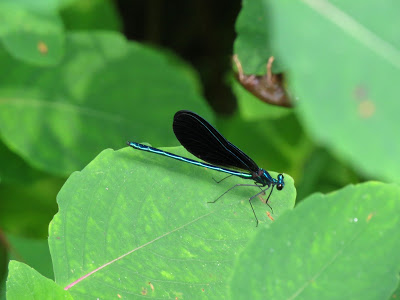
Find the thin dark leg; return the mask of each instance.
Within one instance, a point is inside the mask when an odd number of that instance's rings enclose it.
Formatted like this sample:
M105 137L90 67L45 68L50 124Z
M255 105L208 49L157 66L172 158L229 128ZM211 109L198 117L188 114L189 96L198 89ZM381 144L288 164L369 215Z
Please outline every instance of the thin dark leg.
M270 186L268 186L268 187L255 195L250 198L250 200L251 200L256 197L260 195L261 194L265 195L265 191L269 189ZM267 205L268 205L271 210L272 214L273 212L273 208L269 205L268 201L272 193L274 186L272 186L271 192L270 192L268 197L265 203Z
M218 181L214 178L212 179L217 183L219 183L228 178L234 175L231 175L233 174L229 175L225 177Z
M271 191L266 201L266 203L270 208L272 213L273 213L273 209L272 208L269 204L268 202L274 188L274 184L271 189Z
M255 212L253 206L251 202L251 200L253 197L249 199L249 203L251 207L256 220L256 227L258 227L258 224L259 222Z
M215 182L219 184L219 183L228 178L234 175L232 174L230 175L229 175L225 177L218 181L214 178L212 177ZM262 190L262 186L260 186L255 184L254 186L258 186L260 189L261 190ZM229 191L228 189L227 193Z
M258 196L262 194L265 194L265 191L269 189L270 187L269 185L266 189L260 190L262 191L253 196L249 199L249 202L253 211L256 221L256 228L258 225L258 219L255 213L254 209L252 205L251 200ZM268 202L269 196L266 202L266 204L270 207L271 211L273 211L271 206L268 203ZM273 188L273 186L271 190L269 197L271 195Z
M215 200L207 203L214 203L227 193L236 187L241 186L249 186L258 187L262 190L260 192L253 196L249 199L249 203L251 207L256 220L256 227L258 227L258 224L259 222L252 204L251 201L251 200L259 195L264 193L265 195L265 191L269 189L270 187L269 185L266 189L262 189L261 186L260 186L256 184L237 184L235 185L226 191ZM272 207L268 204L266 203L271 209L272 211ZM269 197L268 198L269 200Z
M253 184L238 184L234 185L234 186L230 188L218 197L216 200L208 202L206 203L215 203L217 201L227 193L236 187L241 186L249 186L260 187L259 185ZM257 194L258 196L261 192Z

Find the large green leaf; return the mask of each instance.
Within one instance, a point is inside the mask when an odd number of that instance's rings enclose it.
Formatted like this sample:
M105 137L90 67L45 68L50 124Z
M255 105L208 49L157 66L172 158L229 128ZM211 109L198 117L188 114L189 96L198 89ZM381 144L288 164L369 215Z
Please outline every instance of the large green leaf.
M273 43L274 47L289 68L289 85L298 98L298 112L307 128L314 138L331 149L338 156L344 158L360 171L376 178L400 182L400 141L397 137L400 124L397 113L400 109L398 98L400 86L394 83L396 78L400 78L400 40L396 30L400 25L398 14L400 10L400 3L396 1L382 3L378 1L336 1L332 3L325 1L308 0L300 1L264 1L264 10L270 9Z
M15 261L11 261L9 265L9 275L7 281L7 300L18 300L22 299L26 300L43 299L73 299L69 293L56 284L51 280L44 277L39 273L30 267L22 263Z
M66 55L60 64L54 67L36 68L11 59L4 51L0 52L0 60L2 64L0 71L0 133L7 146L25 159L29 163L39 168L56 174L67 175L74 171L82 168L95 155L105 148L109 147L120 148L126 140L145 141L155 141L165 145L178 144L171 130L173 114L180 109L191 109L208 118L211 114L199 92L199 84L192 70L172 56L126 40L120 34L99 32L97 33L76 33L67 36Z
M400 190L399 186L372 182L348 187L327 195L316 194L302 201L295 209L284 214L268 228L263 228L255 234L236 262L236 268L231 284L231 292L235 299L388 299L398 283L400 267L400 214Z
M58 195L59 212L54 218L49 229L49 242L57 284L67 288L76 299L86 299L90 297L110 299L118 294L124 299L132 299L144 295L161 298L222 299L226 297L228 277L232 269L235 256L244 246L251 235L272 222L267 215L271 210L257 198L252 201L260 223L256 228L255 219L248 202L248 198L261 190L251 187L242 187L232 191L213 204L206 202L214 200L236 183L252 183L236 177L230 177L218 184L211 178L222 179L224 174L149 153L142 152L131 148L126 148L118 151L105 150L81 172L73 173ZM294 207L295 191L291 177L285 174L286 187L281 191L274 190L270 200L273 210L272 217L277 220L284 211ZM192 157L181 147L166 149L171 152Z
M9 52L14 57L33 64L46 66L58 63L64 53L64 36L63 25L60 18L55 10L56 6L59 5L58 1L30 1L35 3L34 5L21 1L15 2L7 0L0 2L0 19L2 20L0 24L0 37L4 46ZM6 71L10 72L11 68Z

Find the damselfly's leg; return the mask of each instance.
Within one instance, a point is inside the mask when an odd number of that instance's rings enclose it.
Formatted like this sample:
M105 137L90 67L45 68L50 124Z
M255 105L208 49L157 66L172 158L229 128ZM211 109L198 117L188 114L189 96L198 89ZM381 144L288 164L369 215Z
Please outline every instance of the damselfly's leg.
M249 186L260 187L259 185L255 184L238 184L234 185L234 186L230 188L222 194L216 199L214 201L206 202L209 203L215 203L217 201L226 194L230 191L236 187L241 186ZM258 196L261 192L257 194Z
M261 194L265 194L265 191L269 189L270 187L270 185L268 185L268 187L250 198L249 201L250 201L254 198L260 195ZM269 204L268 202L273 190L274 186L272 186L271 191L272 192L270 192L265 204L268 205L271 210L272 214L273 213L273 209Z
M215 182L218 183L219 183L228 178L234 175L231 175L233 174L229 175L225 177L218 181L213 177L212 177ZM262 186L256 185L256 184L254 185L250 185L253 186L257 186L261 189L259 190L262 190ZM228 189L227 193L229 191ZM222 198L222 195L221 196Z
M252 204L251 201L254 198L262 194L265 194L265 191L269 189L270 188L270 184L266 189L261 189L261 186L256 184L237 184L235 185L226 191L215 200L207 203L214 203L222 197L227 193L236 187L241 186L249 186L258 187L262 190L260 192L253 196L249 199L249 203L251 207L256 220L256 227L257 227L259 222ZM272 207L267 203L266 204L271 208L272 211ZM268 196L267 202L268 202L269 197ZM272 193L272 189L271 191L270 195Z
M231 175L233 174L229 175L225 177L218 181L213 177L212 177L215 182L218 183L219 183L228 178L234 175Z

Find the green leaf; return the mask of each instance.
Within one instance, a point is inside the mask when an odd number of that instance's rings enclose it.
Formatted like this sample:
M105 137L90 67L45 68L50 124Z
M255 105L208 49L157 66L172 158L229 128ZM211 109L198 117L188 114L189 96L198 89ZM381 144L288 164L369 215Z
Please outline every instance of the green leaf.
M238 299L388 299L398 283L398 275L400 268L400 238L399 234L400 218L398 212L400 208L400 190L399 186L372 182L349 187L327 195L315 194L301 202L295 209L284 214L268 228L263 228L253 235L250 242L243 251L236 263L235 273L231 282L231 294Z
M6 300L6 279L5 279L1 281L0 282L0 300Z
M0 183L14 183L29 182L36 178L40 178L44 176L44 174L32 168L16 154L8 149L6 145L0 141L0 162L1 160L0 169Z
M53 270L49 248L47 240L43 239L34 239L16 236L17 235L7 234L7 241L9 244L9 259L16 260L26 263L44 276L53 279L54 277Z
M339 160L328 152L327 150L316 146L309 154L306 160L302 160L299 166L299 172L301 172L301 178L296 178L298 188L297 189L297 194L296 203L315 192L319 192L326 193L334 191L343 187L351 183L356 183L363 181L350 166Z
M79 1L77 0L37 0L33 1L29 0L3 0L3 2L8 2L30 10L48 12L54 12L71 2L75 1Z
M6 292L6 282L8 266L8 251L6 243L4 241L4 236L2 231L0 231L0 240L1 238L0 247L0 300L5 300Z
M390 298L391 299L395 299L399 297L400 295L400 281L396 289L392 294Z
M122 28L120 17L114 2L107 0L93 0L89 1L74 1L60 12L67 30L109 30L120 31Z
M66 55L58 66L45 68L35 68L11 59L5 52L0 52L0 60L2 64L0 71L0 133L6 145L34 166L55 174L67 175L75 170L79 170L104 148L110 147L119 148L128 140L155 142L166 145L178 144L171 129L173 115L178 110L183 108L193 110L208 118L211 112L200 95L198 80L193 71L175 57L136 43L128 42L119 34L113 33L97 32L68 34Z
M70 294L51 280L44 277L30 267L22 263L15 261L11 261L9 264L9 275L7 281L7 299L10 300L17 299L15 300L26 299L26 300L33 299L73 299Z
M44 66L54 65L60 61L64 53L64 38L63 25L59 17L56 12L49 9L41 9L31 7L31 5L18 4L10 1L4 1L0 3L0 18L2 21L0 24L0 37L4 46L12 56L16 58L32 64Z
M257 198L252 201L260 223L256 228L254 216L248 202L249 197L260 190L253 187L241 187L231 191L215 203L206 203L216 199L236 183L252 183L233 176L217 184L212 180L226 177L224 174L150 153L126 148L118 151L105 150L82 171L73 173L61 190L57 198L59 210L49 227L49 243L57 283L67 288L75 296L98 297L111 300L117 293L123 299L142 296L198 299L203 297L209 299L226 299L228 275L232 269L235 255L242 249L251 235L272 222L266 214L271 210ZM281 191L274 190L269 202L273 209L272 217L276 220L285 211L294 207L295 191L291 177L285 174L285 188ZM193 157L180 147L165 150L189 157Z
M269 32L267 30L270 23L267 10L266 10L262 0L242 0L242 8L237 19L235 26L237 34L237 38L234 44L234 50L242 64L245 74L265 74L266 70L266 64L269 57L273 55L271 49Z
M44 238L48 236L48 225L57 208L56 204L54 200L57 194L65 180L64 179L44 177L29 183L25 182L12 184L0 184L0 228L4 228L8 232L21 235L40 238Z
M38 240L15 236L8 233L6 234L0 231L0 257L3 261L2 250L2 246L4 246L5 254L4 258L5 264L4 282L1 275L3 268L0 268L0 299L5 299L6 291L6 284L7 272L9 260L17 260L28 264L47 278L54 278L53 269L47 240Z
M358 170L369 176L393 182L400 182L400 139L396 138L400 124L398 119L400 86L390 80L400 77L400 45L397 32L393 29L400 26L398 15L400 3L395 1L383 5L376 1L337 1L333 4L325 1L264 1L264 10L271 9L273 36L272 44L291 71L288 73L289 86L298 98L298 112L308 131L317 141L331 149L333 153L349 162Z

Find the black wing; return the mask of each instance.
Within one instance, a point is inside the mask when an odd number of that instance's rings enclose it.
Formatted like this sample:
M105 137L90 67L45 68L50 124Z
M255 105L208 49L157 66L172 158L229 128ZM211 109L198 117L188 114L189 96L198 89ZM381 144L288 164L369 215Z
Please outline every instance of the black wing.
M178 140L190 153L204 161L216 165L227 167L231 167L250 171L257 172L259 168L254 161L238 148L223 137L214 127L201 117L190 111L182 110L175 113L173 124L173 130Z

